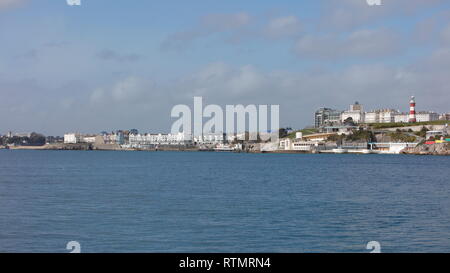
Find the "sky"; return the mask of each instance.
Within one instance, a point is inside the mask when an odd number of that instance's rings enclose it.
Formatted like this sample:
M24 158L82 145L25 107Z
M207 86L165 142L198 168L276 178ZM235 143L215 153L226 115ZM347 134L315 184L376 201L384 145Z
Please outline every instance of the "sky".
M68 132L92 133L135 128L142 132L169 132L174 119L170 117L172 107L178 104L193 106L193 96L202 96L205 104L280 105L280 126L301 128L312 124L316 108L327 107L344 110L357 100L368 110L391 108L406 112L410 96L416 96L418 111L450 112L450 0L381 0L382 6L369 6L365 0L230 0L160 1L132 0L81 0L81 6L68 6L65 0L0 0L0 135L9 132L39 132L48 135L61 135Z

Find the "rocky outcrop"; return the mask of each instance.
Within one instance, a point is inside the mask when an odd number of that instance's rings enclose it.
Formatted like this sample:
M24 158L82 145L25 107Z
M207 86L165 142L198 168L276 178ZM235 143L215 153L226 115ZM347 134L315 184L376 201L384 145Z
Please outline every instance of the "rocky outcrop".
M439 143L437 144L421 144L417 146L414 148L406 149L401 152L403 154L407 154L428 155L450 155L450 143Z

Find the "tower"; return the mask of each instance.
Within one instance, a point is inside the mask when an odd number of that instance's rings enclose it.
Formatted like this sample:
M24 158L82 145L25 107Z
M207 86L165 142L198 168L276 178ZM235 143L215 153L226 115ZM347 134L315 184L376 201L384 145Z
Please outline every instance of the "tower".
M412 96L410 102L410 107L409 122L411 123L415 123L416 121L416 113L415 109L416 105L415 98L416 97Z

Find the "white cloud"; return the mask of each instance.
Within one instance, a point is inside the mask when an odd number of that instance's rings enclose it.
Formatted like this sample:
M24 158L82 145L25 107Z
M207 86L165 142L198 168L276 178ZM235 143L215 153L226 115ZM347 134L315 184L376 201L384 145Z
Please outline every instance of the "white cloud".
M151 83L147 81L143 78L134 76L129 76L125 78L120 80L109 87L105 87L99 88L94 89L90 95L90 102L94 104L102 104L114 102L121 103L137 103L141 101L150 97L152 90Z
M0 0L0 9L8 8L16 6L25 2L25 0Z
M295 16L286 16L284 17L280 17L272 19L269 21L264 31L267 36L271 38L279 38L290 37L295 36L299 34L301 30L301 25L299 19Z
M391 55L397 52L401 46L401 41L397 35L391 31L385 29L367 30L360 30L344 35L331 34L313 35L308 35L299 39L294 47L294 52L300 56L306 58L328 59L349 58L377 58Z
M103 60L111 61L115 61L121 63L127 63L139 61L142 57L140 55L132 53L124 54L122 54L114 50L110 49L103 49L96 54L96 58L97 57Z
M205 38L214 34L221 33L230 37L226 40L237 40L240 34L251 22L251 16L243 11L238 13L224 14L209 14L202 17L197 25L189 29L171 34L163 41L162 46L163 49L178 49L176 50L185 49L187 45L198 39Z
M201 19L201 25L205 28L215 32L230 31L236 30L248 25L250 23L251 19L250 15L244 12L238 12L240 13L224 14L209 14L205 16Z
M324 7L323 14L321 20L321 24L324 29L331 29L350 30L365 24L378 22L392 16L399 16L410 15L428 8L432 8L438 5L446 2L446 0L382 0L382 5L378 6L372 6L368 5L366 0L326 0L327 4Z
M450 45L450 24L448 24L443 30L441 33L441 41L446 45Z

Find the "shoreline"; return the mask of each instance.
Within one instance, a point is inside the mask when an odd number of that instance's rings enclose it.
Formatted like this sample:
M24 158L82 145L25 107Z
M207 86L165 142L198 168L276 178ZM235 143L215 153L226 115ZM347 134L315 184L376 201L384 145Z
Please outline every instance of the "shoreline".
M263 151L246 150L236 151L229 151L225 152L223 151L207 150L196 148L175 148L143 149L130 148L112 147L109 148L105 147L92 147L88 145L58 145L49 144L41 146L26 146L4 147L0 147L0 150L26 150L49 151L117 151L140 152L204 152L227 153L238 153L261 154L347 154L370 155L425 155L448 156L450 155L450 150L445 152L436 152L434 148L431 151L422 149L423 150L415 150L401 151L399 154L379 152L376 151L369 153L356 152L356 151L341 153L332 152L331 150L323 151L315 151L311 152L305 151L285 150Z

